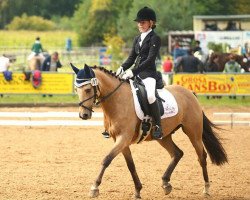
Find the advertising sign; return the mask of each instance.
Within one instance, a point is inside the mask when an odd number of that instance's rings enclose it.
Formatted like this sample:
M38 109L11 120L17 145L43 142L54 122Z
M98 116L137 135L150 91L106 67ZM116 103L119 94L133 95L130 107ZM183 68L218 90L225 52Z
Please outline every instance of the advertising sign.
M74 77L73 73L42 73L42 82L40 87L36 88L34 88L31 81L25 81L24 74L22 73L16 73L14 72L12 76L14 78L10 81L6 81L2 73L0 73L0 94L71 94L74 92L73 85Z
M173 84L176 84L181 85L190 90L198 94L219 94L223 95L227 94L246 95L250 95L250 74L195 74L175 74L173 78Z
M236 48L240 46L243 46L244 42L244 40L247 40L247 35L248 37L249 32L239 31L199 31L195 32L195 39L200 41L200 45L202 49L205 53L208 53L207 43L211 42L218 44L221 43L230 45L231 48Z

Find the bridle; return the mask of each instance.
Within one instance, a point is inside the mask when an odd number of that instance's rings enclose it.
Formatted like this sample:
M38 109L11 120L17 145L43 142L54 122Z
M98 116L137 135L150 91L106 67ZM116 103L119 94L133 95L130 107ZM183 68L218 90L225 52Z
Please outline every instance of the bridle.
M79 106L84 108L90 111L90 112L94 112L93 109L83 105L83 103L88 101L94 98L94 102L92 102L96 105L100 105L99 104L107 99L118 90L123 83L127 81L121 81L119 85L112 91L108 94L102 97L98 96L97 91L101 92L100 91L98 83L98 79L96 78L91 78L89 83L87 84L91 84L92 88L93 86L94 91L94 95L93 95L90 97L82 101L78 104Z

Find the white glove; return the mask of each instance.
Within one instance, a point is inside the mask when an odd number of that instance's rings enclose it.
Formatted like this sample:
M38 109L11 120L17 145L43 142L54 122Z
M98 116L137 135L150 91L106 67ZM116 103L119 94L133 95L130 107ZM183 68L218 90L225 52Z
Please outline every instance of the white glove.
M125 73L122 66L121 66L117 69L116 74L116 76L119 76L121 78L124 74Z
M130 70L128 70L122 75L122 79L128 79L133 77L134 76L132 70L128 69Z

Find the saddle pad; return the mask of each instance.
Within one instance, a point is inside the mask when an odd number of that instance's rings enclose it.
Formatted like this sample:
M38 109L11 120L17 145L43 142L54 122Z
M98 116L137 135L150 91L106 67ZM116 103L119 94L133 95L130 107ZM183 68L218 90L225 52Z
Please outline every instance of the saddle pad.
M157 89L158 93L161 98L165 100L165 102L163 102L164 112L164 113L161 117L161 119L174 116L178 113L178 106L176 101L174 97L169 91L164 88L162 89ZM136 91L133 85L133 81L131 79L130 82L131 90L132 92L134 101L135 109L137 115L140 120L143 120L145 117L138 100L136 93Z

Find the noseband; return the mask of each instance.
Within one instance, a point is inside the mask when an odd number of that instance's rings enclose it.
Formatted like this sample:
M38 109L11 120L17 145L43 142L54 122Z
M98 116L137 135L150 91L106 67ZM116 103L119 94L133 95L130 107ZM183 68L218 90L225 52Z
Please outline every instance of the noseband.
M106 95L100 98L99 97L97 94L97 89L100 93L100 91L96 77L91 79L95 79L95 81L90 81L92 82L88 84L91 84L94 90L94 95L82 101L78 104L79 106L84 108L90 111L90 112L94 112L92 108L93 107L89 108L83 105L83 103L89 100L94 98L94 103L95 105L99 105L100 103L104 101L117 91L120 87L125 81L121 81L120 83L113 91ZM100 99L99 100L99 101L96 100Z

